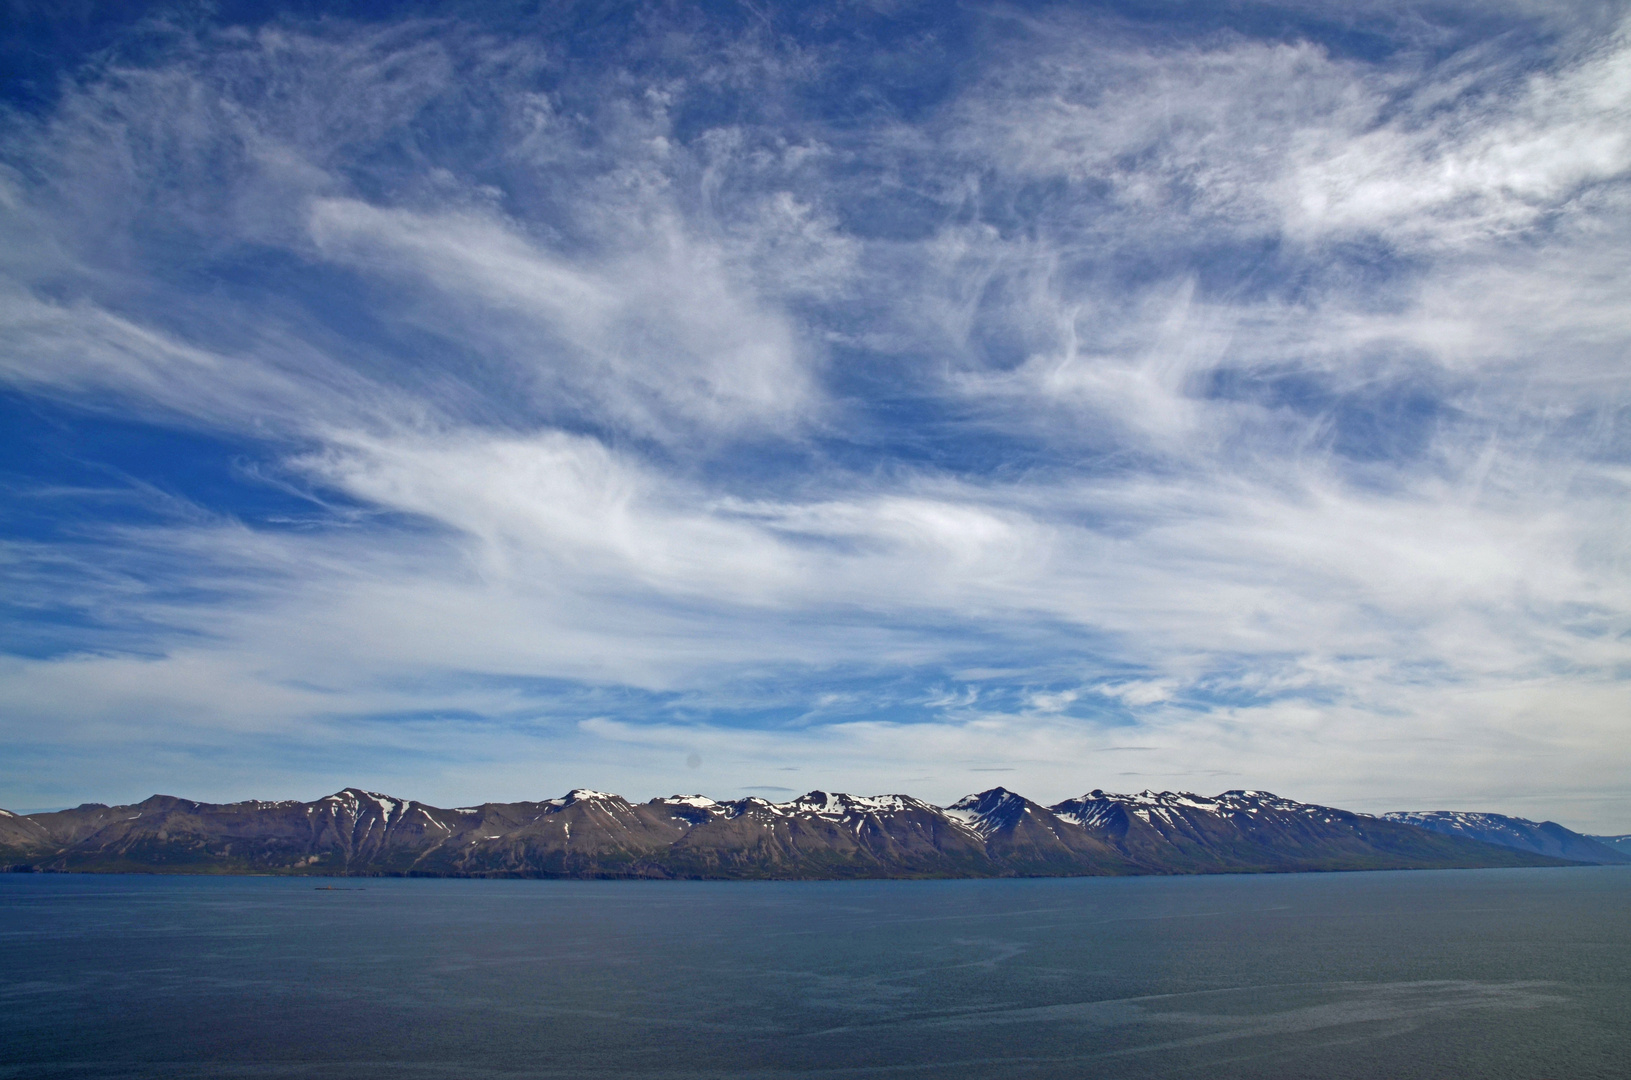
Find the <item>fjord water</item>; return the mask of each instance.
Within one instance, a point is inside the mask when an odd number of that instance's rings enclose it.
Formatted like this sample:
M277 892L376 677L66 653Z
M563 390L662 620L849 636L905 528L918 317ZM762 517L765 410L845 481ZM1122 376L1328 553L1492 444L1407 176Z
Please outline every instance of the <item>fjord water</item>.
M916 882L695 883L0 875L0 1077L590 1077L888 1077L1620 1078L1631 1074L1631 867L1151 878Z

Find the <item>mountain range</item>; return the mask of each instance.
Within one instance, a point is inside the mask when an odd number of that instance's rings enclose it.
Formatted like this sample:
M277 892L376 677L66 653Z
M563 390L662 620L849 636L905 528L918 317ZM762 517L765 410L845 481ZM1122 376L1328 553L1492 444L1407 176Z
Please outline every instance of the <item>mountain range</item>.
M1242 789L1209 798L1188 793L1088 794L1047 807L998 786L941 808L902 794L864 797L815 791L781 804L754 797L721 802L695 794L634 803L612 794L579 788L558 799L445 809L351 787L318 800L208 804L159 794L128 807L88 804L57 812L19 815L0 810L0 864L19 871L396 875L495 877L790 879L1058 876L1571 865L1580 862L1631 862L1631 856L1546 822L1535 835L1492 823L1498 815L1461 815L1453 825L1435 814L1365 815Z
M1451 811L1428 811L1424 812L1392 812L1382 815L1388 820L1417 825L1444 835L1466 837L1514 849L1595 864L1631 864L1631 845L1624 844L1630 837L1594 837L1576 833L1552 821L1538 822L1498 814Z

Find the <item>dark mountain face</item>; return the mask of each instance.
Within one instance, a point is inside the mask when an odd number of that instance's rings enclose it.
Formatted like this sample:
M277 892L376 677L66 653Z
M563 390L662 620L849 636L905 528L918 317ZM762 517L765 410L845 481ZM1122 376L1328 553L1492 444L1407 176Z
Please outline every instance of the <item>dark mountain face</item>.
M790 802L776 805L757 798L721 804L695 797L655 800L651 805L688 804L676 810L682 816L705 802L707 815L677 844L665 864L670 873L686 876L727 877L943 877L984 876L990 873L979 838L949 819L938 808L906 796L859 797L815 791Z
M1609 836L1589 836L1588 838L1606 846L1620 853L1631 856L1631 834L1622 834Z
M1631 849L1618 847L1611 841L1624 838L1597 838L1576 833L1553 822L1538 822L1496 814L1449 811L1391 812L1384 815L1387 820L1415 825L1444 835L1470 838L1512 849L1594 864L1631 864Z
M997 787L942 809L904 795L861 797L815 791L783 804L752 798L729 802L680 795L635 805L616 795L578 789L559 799L447 809L351 788L312 802L247 802L217 805L158 795L132 806L85 805L72 810L21 817L0 811L0 866L56 871L559 877L824 878L1037 876L1539 865L1564 865L1564 859L1245 790L1209 798L1179 793L1106 794L1100 790L1049 808Z
M1460 866L1479 855L1452 839L1418 828L1401 828L1399 823L1314 804L1303 804L1261 791L1233 790L1214 797L1168 792L1119 795L1096 791L1049 808L1057 815L1102 836L1111 847L1149 872L1194 873L1226 869L1246 872L1369 869L1417 865Z
M1000 787L961 799L942 812L965 825L984 839L987 858L1012 873L1047 876L1070 873L1072 867L1093 866L1095 873L1110 874L1161 872L1165 869L1142 865L1108 843L1109 837Z

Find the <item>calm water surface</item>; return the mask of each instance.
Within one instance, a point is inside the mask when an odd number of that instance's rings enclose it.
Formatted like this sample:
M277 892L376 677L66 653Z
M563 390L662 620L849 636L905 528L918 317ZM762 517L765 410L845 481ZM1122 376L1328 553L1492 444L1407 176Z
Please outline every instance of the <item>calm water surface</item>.
M1004 1077L1606 1078L1631 1078L1631 867L1581 869L1067 880L752 884L397 880L331 881L358 891L319 891L320 880L0 875L0 1077L484 1078L489 1077Z

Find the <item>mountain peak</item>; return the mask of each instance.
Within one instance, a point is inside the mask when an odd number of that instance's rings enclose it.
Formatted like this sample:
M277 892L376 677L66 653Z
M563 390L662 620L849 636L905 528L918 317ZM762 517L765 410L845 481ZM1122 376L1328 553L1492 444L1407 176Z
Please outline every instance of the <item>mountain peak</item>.
M907 809L922 808L926 805L908 796L896 795L857 796L846 793L830 793L818 790L814 790L791 801L777 805L784 809L821 816L840 817L852 814L862 814L896 812Z
M338 792L317 800L317 804L330 803L343 808L354 815L360 815L368 812L372 808L378 810L382 817L388 820L394 815L406 812L410 801L354 787L347 787Z
M574 788L560 799L548 800L551 804L562 807L570 806L582 802L626 802L621 796L592 789L580 788Z
M1416 812L1390 812L1381 816L1386 820L1417 826L1443 835L1464 837L1539 854L1601 864L1631 863L1631 856L1614 846L1575 832L1551 821L1536 822L1526 819L1491 813L1456 811L1420 811Z
M946 816L967 826L983 837L1015 823L1026 814L1031 812L1032 804L1025 798L1003 787L999 786L979 793L969 794L941 810Z
M710 809L720 805L717 801L699 794L685 795L676 794L665 798L658 798L651 801L662 804L671 805L680 805L703 809Z
M194 867L202 857L215 872L443 874L465 876L599 876L823 877L841 865L845 876L964 876L1198 872L1558 864L1562 860L1631 863L1631 857L1554 825L1488 815L1423 815L1470 828L1476 821L1518 830L1545 850L1512 850L1523 837L1448 837L1408 822L1386 821L1244 791L1209 799L1171 791L1116 796L1099 790L1047 809L1000 785L965 797L942 810L903 795L860 796L817 789L780 804L755 797L721 803L695 794L634 805L614 794L578 787L559 799L446 810L353 787L312 802L244 802L216 806L161 796L140 805L46 814L24 820L0 815L0 845L8 864L68 870ZM186 819L186 829L174 830L177 812Z
M184 805L197 806L201 804L189 800L155 793L135 805L141 807L153 807L173 805Z
M978 806L994 806L1008 800L1024 798L1000 785L983 791L967 795L953 803L951 807L966 809Z

